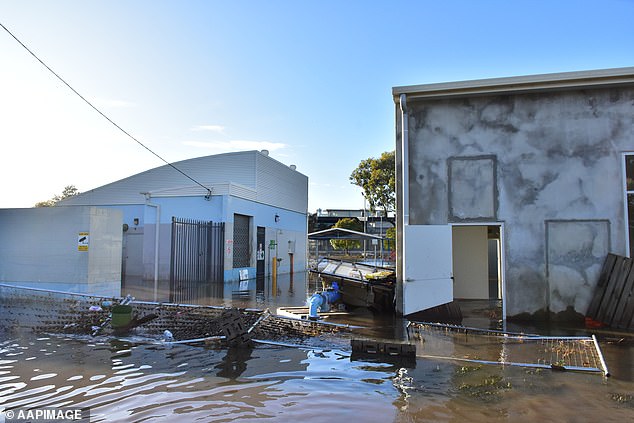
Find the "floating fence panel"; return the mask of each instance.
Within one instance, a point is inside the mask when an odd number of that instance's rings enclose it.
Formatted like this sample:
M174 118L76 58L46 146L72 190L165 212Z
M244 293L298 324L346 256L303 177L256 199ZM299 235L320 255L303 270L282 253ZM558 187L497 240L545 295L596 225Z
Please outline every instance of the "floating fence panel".
M608 254L604 263L593 298L588 309L587 317L611 327L630 330L634 329L634 263L632 259L626 257Z
M545 336L522 334L433 323L419 322L411 322L408 326L408 334L411 339L422 341L417 357L461 361L483 364L490 364L542 368L556 370L567 370L602 373L606 376L610 374L595 336L569 337ZM445 355L448 350L454 351L451 355ZM447 349L447 345L451 345L452 349Z

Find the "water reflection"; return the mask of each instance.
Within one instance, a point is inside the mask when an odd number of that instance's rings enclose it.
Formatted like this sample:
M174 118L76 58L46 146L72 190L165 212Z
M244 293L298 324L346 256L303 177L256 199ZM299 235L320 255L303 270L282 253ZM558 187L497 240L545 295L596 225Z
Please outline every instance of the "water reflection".
M243 347L229 347L226 351L226 353L221 362L214 367L219 370L217 376L235 380L240 377L247 368L247 362L251 359L253 348L249 346Z
M259 420L317 422L356 419L368 422L462 421L479 422L504 421L629 421L634 411L633 347L618 337L601 338L604 354L614 378L605 379L598 375L524 368L495 366L419 358L412 363L352 356L347 348L288 348L259 344L252 348L194 347L141 338L71 337L14 333L0 330L0 410L22 407L65 406L90 407L94 421L202 421ZM360 337L417 343L419 353L451 355L475 359L502 354L499 346L492 347L473 338L461 343L448 336L423 336L418 339L408 338L404 319L388 315L376 315L362 308L346 318L350 324L367 327L359 332ZM202 303L264 308L304 304L305 298L320 286L303 273L292 278L280 275L275 293L268 278L220 286L207 297L196 300ZM528 328L527 332L554 333L556 329Z
M381 390L374 386L365 393L367 398L381 399L381 409L390 403L387 399L396 392L389 382L390 373L383 372L379 365L372 371L357 368L342 359L343 353L264 346L251 349L212 349L160 344L141 344L127 340L106 341L75 338L42 338L30 341L27 336L3 344L0 354L3 375L0 384L0 408L4 410L18 407L69 406L90 408L94 421L141 421L148 418L166 420L182 415L189 422L200 418L204 421L264 417L294 416L309 421L319 409L343 400L350 400L351 406L362 406L354 397L358 393L361 380L371 379L383 381ZM81 367L67 357L88 357L89 365ZM34 361L11 358L24 351L35 356Z
M67 406L90 407L95 421L194 420L208 421L247 420L270 417L279 420L319 421L352 418L371 422L406 421L532 421L539 419L570 421L627 421L634 409L632 383L590 374L564 373L523 368L461 364L444 361L417 359L414 366L351 357L349 351L333 349L301 349L262 345L251 348L234 348L230 349L176 345L136 338L122 339L75 337L35 336L25 334L2 342L0 346L0 408L4 410L18 407Z
M314 277L307 272L297 272L293 274L279 274L274 285L271 277L263 276L252 279L222 283L202 283L195 289L190 289L186 292L179 293L178 297L182 303L247 307L272 308L283 306L299 306L304 305L306 298L316 290L321 289L321 283ZM128 280L122 292L133 296L138 300L153 300L153 284L149 282ZM169 284L165 283L159 283L158 296L158 301L168 301L170 297Z

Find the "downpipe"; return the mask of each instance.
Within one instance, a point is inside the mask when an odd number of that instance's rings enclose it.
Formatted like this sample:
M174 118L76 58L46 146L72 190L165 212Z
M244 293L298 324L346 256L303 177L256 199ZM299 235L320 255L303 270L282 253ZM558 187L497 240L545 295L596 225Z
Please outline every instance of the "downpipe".
M404 253L407 248L407 241L406 236L410 222L409 215L409 136L408 113L407 98L406 94L401 94L399 99L401 114L401 175L402 215L401 244L400 286L397 284L394 300L397 313L402 313L404 309L404 286L407 281L406 266L406 256Z

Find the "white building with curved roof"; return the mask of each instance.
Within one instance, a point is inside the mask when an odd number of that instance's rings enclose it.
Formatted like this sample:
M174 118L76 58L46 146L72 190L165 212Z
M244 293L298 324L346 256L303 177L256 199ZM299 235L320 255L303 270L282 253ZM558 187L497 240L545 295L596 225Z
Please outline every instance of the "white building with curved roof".
M58 203L58 207L90 206L101 208L114 208L122 211L123 243L122 283L124 287L135 287L149 297L164 296L169 290L170 300L182 301L195 294L205 295L212 284L253 279L275 272L279 274L306 270L308 178L294 168L271 158L265 150L237 152L194 158L155 168L85 192Z

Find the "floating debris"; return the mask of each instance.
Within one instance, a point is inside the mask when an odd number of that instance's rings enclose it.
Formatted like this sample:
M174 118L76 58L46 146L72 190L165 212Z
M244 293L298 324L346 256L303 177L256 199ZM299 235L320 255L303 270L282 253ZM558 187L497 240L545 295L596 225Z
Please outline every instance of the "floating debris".
M197 343L224 342L232 346L249 345L252 339L288 344L312 346L340 344L349 340L345 339L336 340L330 336L350 333L349 327L313 321L294 319L273 315L267 310L136 301L131 297L122 298L94 296L0 284L0 316L8 327L32 329L37 332L48 333L113 336L125 335L132 331L137 335L158 339L165 338L166 330L172 335L170 343ZM113 327L111 310L122 305L131 307L129 321L121 326ZM101 306L105 303L111 306L107 308L91 311L92 306Z

